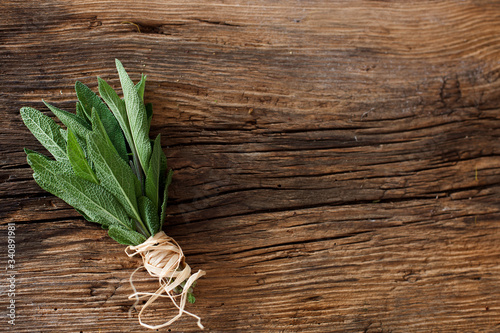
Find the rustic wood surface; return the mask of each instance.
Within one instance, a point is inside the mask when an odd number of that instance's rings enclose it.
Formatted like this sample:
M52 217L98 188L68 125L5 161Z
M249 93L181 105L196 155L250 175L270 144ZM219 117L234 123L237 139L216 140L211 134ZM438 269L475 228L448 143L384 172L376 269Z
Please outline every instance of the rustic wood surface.
M173 1L64 1L4 0L0 2L0 207L1 231L0 332L146 332L131 309L129 277L140 261L126 257L124 247L112 241L99 226L87 222L68 205L37 187L21 147L44 150L19 119L19 107L33 106L49 114L41 99L73 112L76 98L72 87L77 79L97 90L97 75L119 87L113 59L119 58L136 81L142 72L148 75L146 99L156 107L151 134L161 133L170 165L175 171L166 231L181 244L193 269L207 271L196 287L197 302L188 309L202 317L207 332L500 332L500 1L256 1L226 0L193 2ZM4 316L8 302L7 237L7 222L16 224L16 322L12 327ZM161 301L148 319L157 324L173 313L168 301ZM163 331L184 332L200 331L188 316ZM139 288L153 290L158 282L139 275Z

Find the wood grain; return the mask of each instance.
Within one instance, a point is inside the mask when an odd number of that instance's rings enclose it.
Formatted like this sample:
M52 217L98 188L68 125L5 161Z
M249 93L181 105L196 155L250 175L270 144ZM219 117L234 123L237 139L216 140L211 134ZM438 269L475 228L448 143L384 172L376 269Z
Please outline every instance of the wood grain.
M0 154L1 266L7 265L7 222L16 224L16 326L0 323L9 332L144 332L131 309L129 277L140 261L132 259L97 226L84 221L70 206L41 190L33 180L21 147L44 151L21 122L18 109L29 105L49 114L41 99L73 112L76 98L72 87L77 79L96 90L98 75L119 88L113 60L119 58L136 81L142 72L148 76L146 99L154 104L152 135L160 133L174 176L165 231L180 243L192 268L208 271L196 288L197 302L188 308L202 317L209 332L500 332L500 26L499 1L240 1L236 0L191 2L171 1L6 1L0 2ZM148 319L158 323L172 313L168 302L160 302ZM187 317L169 328L173 332L197 332L196 324ZM7 304L7 270L2 272L0 306L4 314ZM153 290L157 282L139 275L139 288Z

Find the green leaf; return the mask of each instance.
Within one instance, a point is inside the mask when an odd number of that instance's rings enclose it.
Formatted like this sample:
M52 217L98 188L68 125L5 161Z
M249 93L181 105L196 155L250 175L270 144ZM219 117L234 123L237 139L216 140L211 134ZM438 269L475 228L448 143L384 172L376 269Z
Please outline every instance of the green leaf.
M138 93L138 94L142 101L144 101L144 94L145 90L146 76L142 74L141 75L141 80L137 83L135 87Z
M80 140L85 140L87 134L90 133L91 129L85 119L77 115L58 108L44 101L44 103L52 112L67 128L72 130L77 136Z
M165 183L165 180L167 176L168 176L166 172L168 167L167 164L167 158L163 150L161 150L160 163L160 183L163 184Z
M88 138L89 151L90 157L94 165L97 176L103 186L116 197L131 217L138 220L140 224L144 227L137 205L137 197L141 195L141 184L127 163L119 157L116 151L107 138L100 122L97 112L93 114L93 126L95 130Z
M89 151L91 159L94 164L97 176L103 186L111 192L124 207L131 217L140 219L140 214L138 213L137 198L141 193L139 181L130 168L116 153L116 151L112 150L106 143L104 139L100 138L96 132L89 136Z
M45 190L60 198L76 209L84 213L89 220L107 226L115 225L120 225L124 228L131 229L134 227L132 222L122 207L114 197L101 186L76 176L72 171L70 166L58 161L49 160L39 154L30 153L27 157L28 162L34 171L33 177L38 184Z
M54 120L35 109L28 107L24 107L19 110L23 121L27 127L39 142L53 155L56 160L61 161L69 162L66 152L66 142L60 131L61 127L56 124Z
M141 212L141 216L143 220L146 224L151 235L155 235L160 229L160 225L158 215L158 211L151 200L145 196L141 196L138 200L139 207Z
M163 227L164 221L166 216L166 212L168 197L168 188L171 183L173 174L173 170L169 170L165 181L163 197L163 202L161 207L160 224L160 231Z
M196 300L194 294L192 293L188 293L187 295L187 299L189 303L194 304Z
M90 222L97 223L94 221L81 210L76 208L75 209L78 213L84 217L84 219ZM108 228L107 227L100 225L104 228Z
M161 146L161 138L160 133L155 140L148 169L146 173L145 188L145 192L147 196L152 202L156 208L158 213L159 201L159 187L161 160L162 149Z
M60 132L64 139L67 144L68 136L68 131L66 129L60 128Z
M47 159L48 160L52 160L49 157L38 152L25 148L24 147L24 151L27 155L30 154L36 154L43 158Z
M79 100L86 114L92 115L94 110L98 112L99 116L108 136L116 149L120 157L126 161L128 161L125 140L119 124L118 122L106 105L89 87L80 82L76 82L75 89ZM91 115L90 119L92 119Z
M135 87L132 81L129 77L120 61L116 59L116 65L120 78L127 112L127 116L131 132L133 142L132 144L134 148L131 147L132 151L137 153L141 168L144 171L148 169L148 164L151 153L151 146L149 136L149 130L147 116L144 104Z
M80 96L84 97L85 93L84 88L81 86L85 86L80 82L78 81L76 82L75 83L75 90L78 99L76 107L76 113L84 119L85 119L89 124L92 117L92 108L87 105L84 105L80 99Z
M153 112L152 103L147 103L146 105L145 103L146 112L147 116L148 130L149 131L152 118L153 114Z
M91 116L86 114L86 112L80 101L77 101L76 104L76 115L85 120L88 127L91 127L91 123L90 122Z
M98 77L99 88L99 92L104 101L105 101L111 110L119 124L123 132L128 143L131 148L133 147L133 142L129 123L126 109L125 102L119 97L115 91L107 82L102 79Z
M142 243L147 239L143 235L135 231L123 228L119 226L115 225L111 225L108 231L109 236L119 243L124 245L128 245L135 246Z
M104 127L103 123L102 123L98 112L92 112L92 117L91 121L92 125L92 132L90 133L94 133L99 135L99 139L105 141L105 142L111 151L112 150L118 154L118 153L112 143ZM94 107L92 110L95 111ZM87 137L88 139L88 134Z
M89 164L86 158L85 154L83 150L78 142L76 137L71 130L68 131L67 153L70 162L76 175L94 183L99 184L99 181L96 176Z

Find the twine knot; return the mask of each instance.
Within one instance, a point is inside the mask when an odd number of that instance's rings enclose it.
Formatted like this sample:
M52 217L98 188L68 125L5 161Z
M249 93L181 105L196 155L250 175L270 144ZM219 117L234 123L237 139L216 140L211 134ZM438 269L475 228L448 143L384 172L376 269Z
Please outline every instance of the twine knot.
M128 299L136 298L134 306L138 304L140 299L150 296L148 300L139 312L138 318L141 325L151 329L157 329L162 328L171 324L181 317L184 313L197 319L198 326L202 329L201 318L185 310L184 310L186 303L189 290L195 281L206 273L200 269L196 274L191 274L191 267L186 263L182 250L175 240L167 235L162 230L156 234L137 246L128 246L125 250L126 254L130 257L140 254L143 260L143 265L134 271L130 277L130 284L135 292ZM164 324L158 325L151 325L147 324L142 321L142 313L159 297L169 297L174 305L180 311L177 315ZM152 277L158 277L160 288L154 293L142 292L138 292L133 283L133 275L143 266ZM175 288L179 287L185 281L181 294L174 292ZM176 300L180 297L180 301Z

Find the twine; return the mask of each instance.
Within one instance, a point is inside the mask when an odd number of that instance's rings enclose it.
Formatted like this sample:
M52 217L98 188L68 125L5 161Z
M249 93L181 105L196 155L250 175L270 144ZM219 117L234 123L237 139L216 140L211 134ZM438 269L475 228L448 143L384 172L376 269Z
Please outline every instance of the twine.
M136 246L128 246L125 250L126 254L130 257L140 254L143 260L143 265L134 271L131 275L129 280L134 292L128 299L136 298L135 307L141 298L150 297L140 311L138 316L139 322L142 326L152 329L159 329L168 326L185 314L189 315L197 319L198 326L203 329L200 317L184 310L186 304L188 291L195 281L206 273L201 270L192 275L190 266L186 264L184 255L180 247L174 239L168 236L162 231L160 232L149 238L144 242ZM168 321L160 325L150 325L143 322L142 317L143 312L159 297L169 297L174 305L180 311L177 315ZM144 267L152 277L158 277L160 286L154 293L142 292L138 292L133 283L133 276L137 271ZM179 295L173 291L179 285L186 280L183 290ZM180 302L176 301L180 296Z

